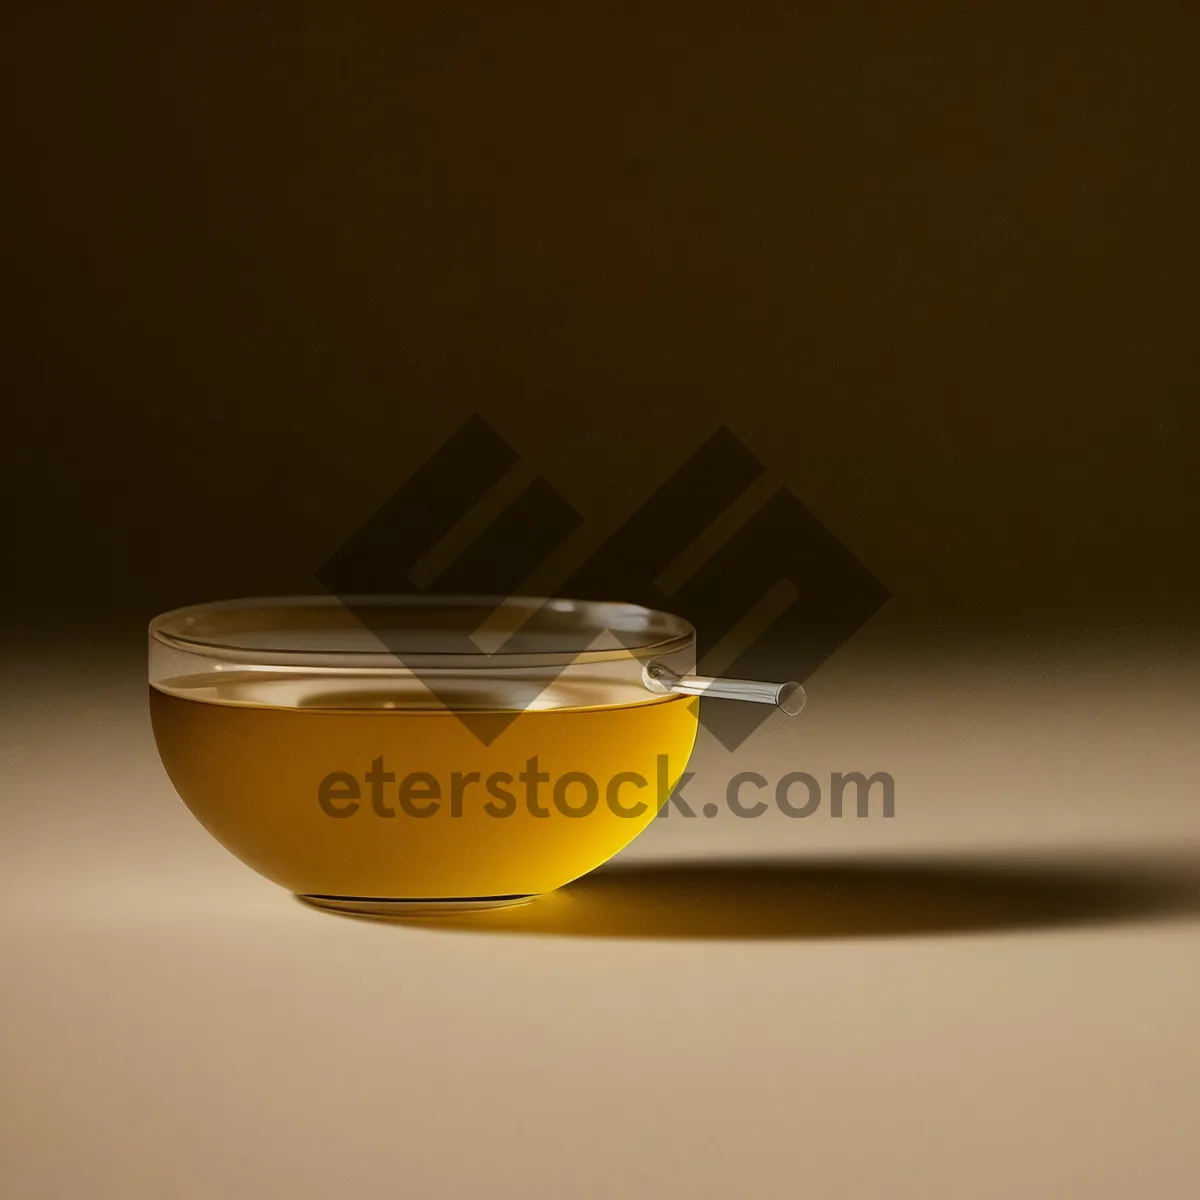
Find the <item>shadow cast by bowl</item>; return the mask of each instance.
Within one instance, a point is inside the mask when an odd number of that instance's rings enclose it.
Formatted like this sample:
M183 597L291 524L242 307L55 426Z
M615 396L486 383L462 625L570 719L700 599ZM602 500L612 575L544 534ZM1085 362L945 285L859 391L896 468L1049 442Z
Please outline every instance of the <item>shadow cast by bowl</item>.
M1078 859L875 859L687 861L613 864L557 892L520 907L396 922L435 931L637 939L816 939L947 935L1123 923L1200 913L1200 863L1169 860L1082 861Z

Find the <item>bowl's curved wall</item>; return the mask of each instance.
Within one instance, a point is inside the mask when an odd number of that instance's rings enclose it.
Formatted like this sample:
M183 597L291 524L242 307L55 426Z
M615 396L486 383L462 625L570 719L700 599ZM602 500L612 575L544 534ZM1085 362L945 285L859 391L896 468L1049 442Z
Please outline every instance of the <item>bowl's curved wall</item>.
M159 753L177 792L206 829L233 854L266 877L300 895L432 899L538 894L555 889L604 863L648 825L685 767L696 737L698 701L674 696L615 706L530 710L521 713L487 746L452 712L328 709L213 703L150 687L150 709Z

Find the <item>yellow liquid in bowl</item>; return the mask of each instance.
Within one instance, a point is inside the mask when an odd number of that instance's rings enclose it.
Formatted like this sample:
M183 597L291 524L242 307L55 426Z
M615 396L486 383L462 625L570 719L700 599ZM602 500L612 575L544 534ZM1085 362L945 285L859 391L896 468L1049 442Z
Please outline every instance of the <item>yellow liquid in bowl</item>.
M151 717L160 755L175 788L206 829L238 858L271 880L305 896L431 900L537 895L554 889L606 862L649 824L683 771L696 736L697 704L686 696L654 697L637 686L558 682L547 705L518 712L489 745L414 684L369 677L352 678L245 671L164 680L150 687ZM587 811L592 798L580 772L594 782L595 805ZM546 780L529 781L531 759ZM400 793L408 779L407 810ZM611 793L614 777L626 777Z

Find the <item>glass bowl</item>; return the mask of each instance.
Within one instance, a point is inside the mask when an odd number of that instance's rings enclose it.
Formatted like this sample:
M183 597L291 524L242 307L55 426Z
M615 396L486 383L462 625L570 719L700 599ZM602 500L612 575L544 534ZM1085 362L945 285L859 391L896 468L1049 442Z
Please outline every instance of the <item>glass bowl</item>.
M537 598L303 596L229 601L179 609L157 617L150 625L149 698L154 735L164 767L184 803L215 838L249 867L317 906L373 916L408 915L519 903L560 887L609 860L652 821L686 766L697 733L697 699L649 690L644 669L652 660L685 675L695 663L695 630L679 617L628 604Z

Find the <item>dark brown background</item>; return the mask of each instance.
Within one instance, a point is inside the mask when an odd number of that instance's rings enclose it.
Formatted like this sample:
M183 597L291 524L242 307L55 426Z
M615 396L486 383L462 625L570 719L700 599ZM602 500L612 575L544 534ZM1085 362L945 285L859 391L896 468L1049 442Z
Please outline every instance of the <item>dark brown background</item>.
M0 698L0 1195L140 1197L684 1197L1191 1200L1200 1194L1197 670L1196 56L1195 2L545 5L422 3L130 4L40 1L0 15L3 224L3 626ZM312 572L464 418L479 411L596 525L622 515L713 429L725 423L888 583L896 599L814 678L802 719L775 718L733 755L702 737L688 796L718 818L658 820L615 865L553 896L469 927L348 922L303 907L222 851L173 795L147 722L142 623L157 610L214 597L314 586ZM717 801L738 770L891 773L897 817L740 820ZM88 606L122 632L61 638L56 614Z
M9 14L2 28L8 263L4 313L7 606L30 622L80 598L131 625L168 606L217 596L313 587L312 572L468 414L479 411L588 517L625 512L715 427L726 423L886 582L896 597L887 621L1002 631L1035 626L1191 621L1200 595L1197 567L1194 122L1196 20L1184 4L1058 6L856 5L495 6L355 4L92 6L73 2Z

